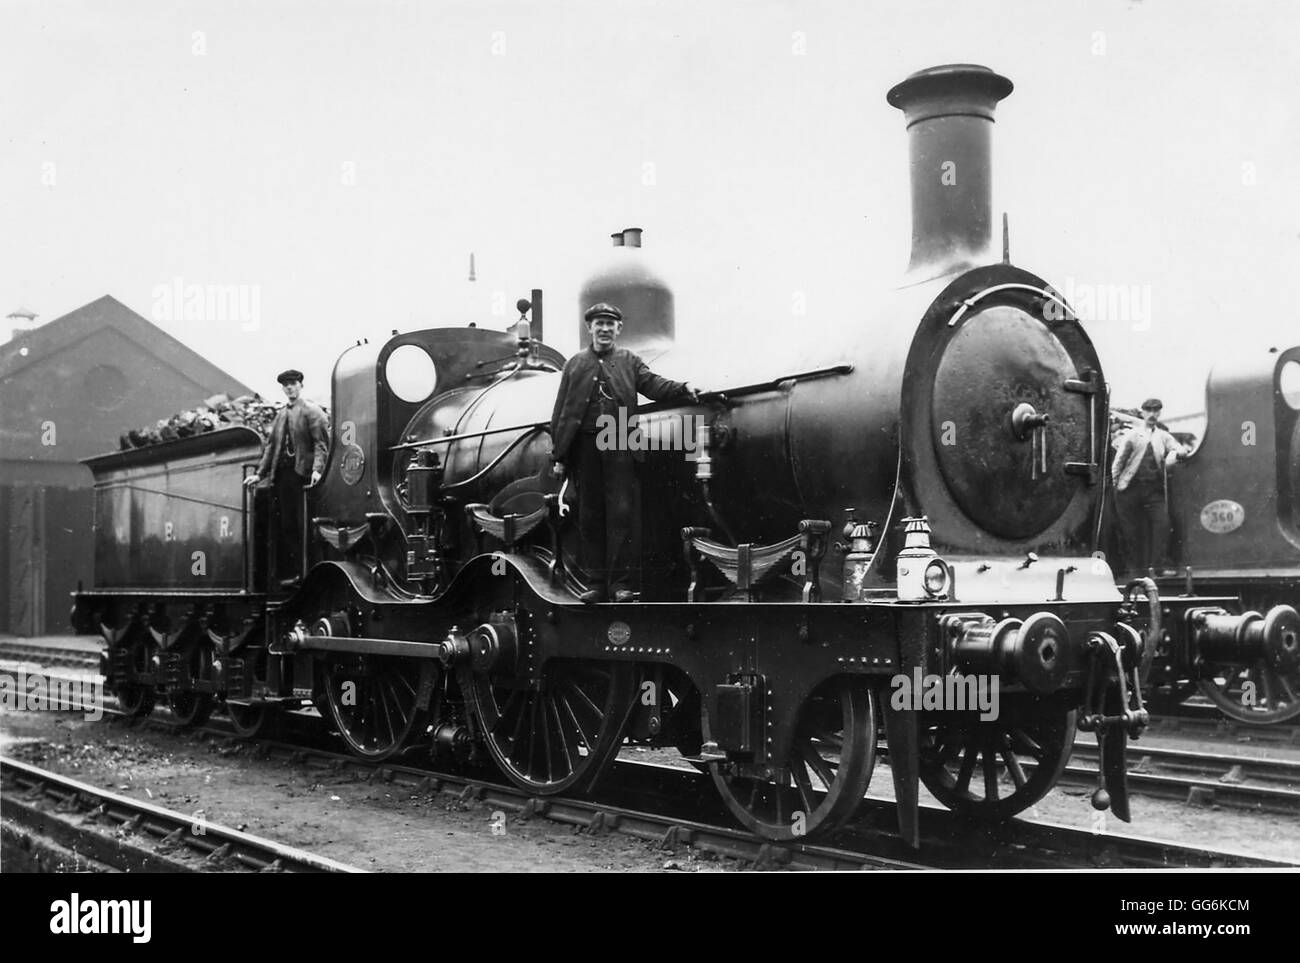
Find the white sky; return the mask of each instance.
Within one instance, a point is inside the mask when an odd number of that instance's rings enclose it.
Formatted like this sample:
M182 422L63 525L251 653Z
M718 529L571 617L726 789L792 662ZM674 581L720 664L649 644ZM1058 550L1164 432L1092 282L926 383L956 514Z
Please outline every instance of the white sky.
M1200 407L1205 372L1231 346L1293 345L1300 333L1289 288L1300 272L1300 5L1292 2L764 2L138 2L0 1L0 315L24 305L49 320L107 292L152 317L155 287L174 283L260 286L261 326L160 319L165 329L262 392L275 392L274 373L291 364L307 372L309 394L323 397L334 358L355 338L442 324L509 325L514 301L536 285L546 290L548 339L567 352L576 344L577 289L616 229L635 224L677 295L679 340L685 346L737 333L763 350L853 324L873 292L897 279L907 260L909 214L905 132L884 91L915 69L952 60L987 64L1017 83L995 127L995 211L1010 211L1013 259L1059 287L1100 284L1150 288L1150 330L1110 319L1089 326L1120 405L1161 393L1169 416ZM478 282L467 283L468 251L477 252ZM807 318L791 315L797 291L807 300Z

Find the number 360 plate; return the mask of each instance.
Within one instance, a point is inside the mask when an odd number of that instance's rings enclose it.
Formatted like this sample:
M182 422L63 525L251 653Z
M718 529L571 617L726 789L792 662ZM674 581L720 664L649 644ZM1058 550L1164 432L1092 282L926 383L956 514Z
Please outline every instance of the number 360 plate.
M1217 534L1224 534L1238 529L1244 522L1244 508L1233 500L1221 499L1205 505L1201 512L1200 518L1201 524L1207 531Z

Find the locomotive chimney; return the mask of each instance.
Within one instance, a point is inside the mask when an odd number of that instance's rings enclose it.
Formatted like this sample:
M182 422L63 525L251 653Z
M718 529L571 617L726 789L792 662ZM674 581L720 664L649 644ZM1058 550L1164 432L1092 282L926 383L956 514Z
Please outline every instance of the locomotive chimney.
M916 72L888 91L888 103L904 112L909 136L910 171L912 204L912 247L908 273L922 280L996 260L993 242L992 201L991 132L996 104L1012 92L1012 81L981 65L955 64L929 68Z

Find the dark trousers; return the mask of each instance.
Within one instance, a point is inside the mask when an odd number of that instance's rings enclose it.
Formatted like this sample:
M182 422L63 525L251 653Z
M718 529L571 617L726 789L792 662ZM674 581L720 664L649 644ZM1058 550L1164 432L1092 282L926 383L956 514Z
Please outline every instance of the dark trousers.
M572 470L578 493L578 525L581 544L579 560L581 566L593 581L592 587L607 587L610 592L633 589L633 571L640 561L640 496L634 458L631 452L618 450L600 451L596 444L597 434L580 433L573 444Z
M1145 574L1150 567L1158 569L1166 563L1166 554L1171 524L1163 484L1141 485L1134 483L1125 490L1116 493L1116 502L1123 533L1127 565L1130 572Z
M290 465L281 465L275 473L272 514L274 518L276 551L273 567L273 578L283 580L301 575L303 519L302 510L304 488L307 482Z

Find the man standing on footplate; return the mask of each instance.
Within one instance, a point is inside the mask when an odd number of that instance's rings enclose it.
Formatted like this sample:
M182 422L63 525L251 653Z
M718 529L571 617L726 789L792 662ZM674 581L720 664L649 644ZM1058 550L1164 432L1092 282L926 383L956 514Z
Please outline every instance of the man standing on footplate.
M640 357L614 344L623 327L623 313L615 306L602 302L589 307L584 316L591 339L589 347L574 354L565 365L556 398L551 425L553 471L557 477L572 477L578 489L578 521L581 545L580 564L593 583L581 596L584 602L634 601L633 570L640 562L639 526L640 498L634 452L617 446L610 448L597 445L603 418L618 419L621 408L626 419L636 410L637 393L657 401L698 400L698 392L686 385L654 374Z

